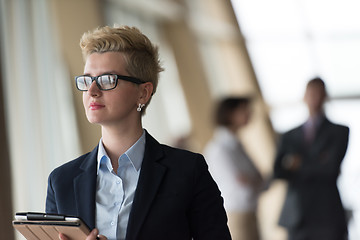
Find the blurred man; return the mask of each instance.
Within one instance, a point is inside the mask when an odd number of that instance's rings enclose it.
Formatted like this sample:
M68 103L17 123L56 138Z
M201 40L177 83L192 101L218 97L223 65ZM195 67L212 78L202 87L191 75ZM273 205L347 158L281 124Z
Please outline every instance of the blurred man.
M279 178L288 181L288 191L280 218L279 224L287 228L289 236L289 240L342 240L346 239L347 233L347 226L343 207L337 187L337 180L339 173L341 163L347 150L349 131L348 127L335 124L329 121L326 117L323 108L324 103L327 97L325 83L319 78L315 78L308 82L304 97L304 101L307 105L309 112L309 118L305 123L298 127L289 131L282 136L275 161L274 172L275 178Z

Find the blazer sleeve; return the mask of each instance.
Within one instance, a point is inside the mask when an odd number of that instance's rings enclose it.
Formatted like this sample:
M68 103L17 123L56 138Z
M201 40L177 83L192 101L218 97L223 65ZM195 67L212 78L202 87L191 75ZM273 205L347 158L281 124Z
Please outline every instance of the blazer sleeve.
M193 195L193 200L191 205L190 220L191 228L193 232L194 240L216 240L220 239L224 240L231 239L227 224L227 217L223 205L223 200L219 190L215 182L208 171L208 167L202 155L198 155L197 170L194 176L194 183L195 183Z
M48 183L47 192L46 203L45 212L48 213L58 214L56 202L55 197L55 193L52 186L51 175L51 173L48 178Z
M284 167L284 158L288 153L289 155L289 145L289 141L291 141L290 136L289 138L290 133L285 133L280 136L280 141L278 145L277 152L275 159L273 172L274 176L274 178L286 179L290 179L293 173L285 168Z
M349 128L344 126L334 125L328 128L326 134L324 138L324 142L319 146L317 150L307 156L309 160L304 164L303 164L299 171L303 179L307 180L322 179L325 181L334 180L335 182L340 172L341 166L342 160L343 160L347 150L349 134Z

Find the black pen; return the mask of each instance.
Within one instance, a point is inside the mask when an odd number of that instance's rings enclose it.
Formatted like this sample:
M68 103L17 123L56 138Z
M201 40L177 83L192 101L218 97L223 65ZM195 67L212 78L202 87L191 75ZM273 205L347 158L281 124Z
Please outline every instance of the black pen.
M16 213L16 214L15 218L18 220L25 220L44 221L66 221L64 220L70 221L76 219L71 217L66 217L62 215L50 214L34 212L27 212L25 213Z

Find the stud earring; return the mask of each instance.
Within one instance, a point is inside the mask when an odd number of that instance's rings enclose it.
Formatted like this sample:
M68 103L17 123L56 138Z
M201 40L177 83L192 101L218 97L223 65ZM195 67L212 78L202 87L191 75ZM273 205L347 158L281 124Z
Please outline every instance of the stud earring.
M143 107L146 105L144 104L139 103L137 109L138 112L141 112Z

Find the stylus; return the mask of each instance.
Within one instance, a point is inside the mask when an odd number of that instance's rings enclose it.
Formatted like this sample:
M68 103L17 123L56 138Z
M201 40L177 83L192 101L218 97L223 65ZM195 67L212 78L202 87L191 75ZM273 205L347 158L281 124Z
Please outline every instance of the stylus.
M36 213L28 212L30 213L26 213L26 219L29 220L65 220L65 217L60 215L47 214L43 213Z

